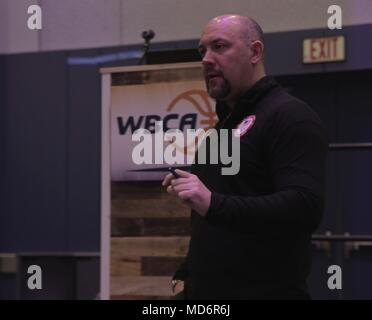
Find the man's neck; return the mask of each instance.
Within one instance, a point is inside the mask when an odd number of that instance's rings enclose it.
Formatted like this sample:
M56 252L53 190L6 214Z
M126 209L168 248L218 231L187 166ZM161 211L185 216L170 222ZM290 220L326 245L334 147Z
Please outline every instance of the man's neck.
M228 105L231 110L233 109L240 98L240 97L256 84L256 83L264 77L266 76L265 72L264 72L257 74L257 76L253 78L249 86L240 91L239 94L237 94L231 97L229 97L225 99L225 103Z
M226 103L231 111L232 110L233 110L238 100L239 99L236 99L232 100L227 100Z

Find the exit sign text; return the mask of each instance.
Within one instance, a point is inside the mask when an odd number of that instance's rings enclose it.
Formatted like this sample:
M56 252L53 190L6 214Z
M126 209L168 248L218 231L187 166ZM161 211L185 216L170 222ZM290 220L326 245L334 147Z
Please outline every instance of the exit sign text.
M328 37L318 38L304 39L303 44L303 63L311 63L332 62L341 61L345 60L345 40L344 36L337 36L333 37Z

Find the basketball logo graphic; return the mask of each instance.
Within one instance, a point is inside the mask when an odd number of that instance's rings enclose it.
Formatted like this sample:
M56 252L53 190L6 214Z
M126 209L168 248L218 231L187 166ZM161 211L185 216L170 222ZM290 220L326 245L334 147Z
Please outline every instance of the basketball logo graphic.
M236 131L234 133L235 137L241 137L247 133L253 126L256 119L256 116L254 115L250 115L241 121L236 128L240 130L240 132Z
M169 112L175 108L181 101L183 102L188 101L197 111L199 116L203 118L198 122L199 126L197 126L205 131L214 127L217 121L217 116L212 107L211 99L206 91L198 89L194 89L182 93L172 100L167 109L167 112ZM174 145L176 149L184 154L191 154L195 153L198 142L202 140L202 139L205 134L200 133L196 136L197 141L192 142L184 146L179 146L174 142L170 142Z

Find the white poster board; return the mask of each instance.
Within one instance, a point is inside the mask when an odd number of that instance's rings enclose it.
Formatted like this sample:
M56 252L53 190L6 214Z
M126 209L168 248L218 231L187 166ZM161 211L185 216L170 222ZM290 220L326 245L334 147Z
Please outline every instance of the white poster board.
M111 177L113 181L150 180L161 180L169 166L188 166L195 150L186 139L186 129L207 129L213 127L217 120L214 110L214 102L207 94L201 72L201 65L193 63L187 66L183 65L174 70L175 65L158 66L162 69L152 70L145 69L135 71L137 76L133 77L133 70L127 71L127 73L132 72L130 76L123 71L111 87ZM184 160L178 159L177 163L170 163L163 155L166 148L172 142L166 141L163 134L170 129L177 129L185 134L185 142L173 144L186 155ZM133 133L138 129L145 129L147 133L151 133L151 141L145 147L149 152L148 157L140 157L139 152L141 140L135 140ZM162 127L155 136L155 124L161 122ZM183 72L189 68L192 72ZM185 150L188 144L189 148Z

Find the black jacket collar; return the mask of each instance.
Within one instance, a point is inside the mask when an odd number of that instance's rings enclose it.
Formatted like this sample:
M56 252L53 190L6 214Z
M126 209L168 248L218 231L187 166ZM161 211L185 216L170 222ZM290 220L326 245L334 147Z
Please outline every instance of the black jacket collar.
M270 91L275 88L279 86L273 77L269 76L265 76L258 81L240 97L240 98L231 113L230 109L226 103L219 100L216 105L216 111L219 121L217 128L222 126L227 127L240 121L247 115L248 115L261 99Z

